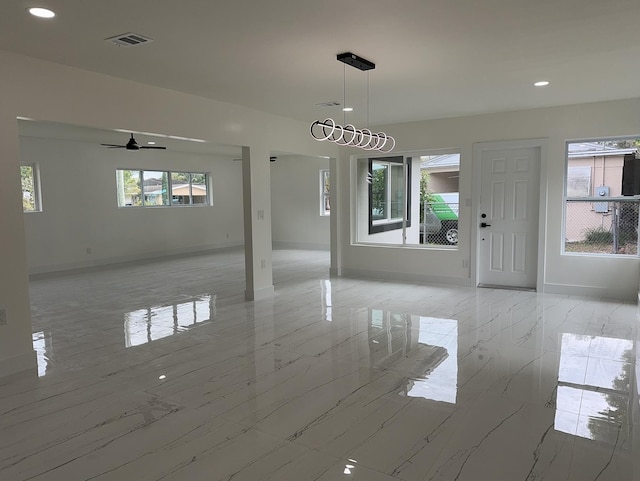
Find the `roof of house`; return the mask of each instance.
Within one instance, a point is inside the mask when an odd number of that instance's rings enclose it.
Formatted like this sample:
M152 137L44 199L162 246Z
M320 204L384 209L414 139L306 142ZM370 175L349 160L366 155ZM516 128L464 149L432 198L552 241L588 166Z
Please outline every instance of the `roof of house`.
M421 160L421 169L434 169L455 168L455 170L459 170L460 160L460 154L457 153L453 154L446 154L434 156L429 156L428 160Z

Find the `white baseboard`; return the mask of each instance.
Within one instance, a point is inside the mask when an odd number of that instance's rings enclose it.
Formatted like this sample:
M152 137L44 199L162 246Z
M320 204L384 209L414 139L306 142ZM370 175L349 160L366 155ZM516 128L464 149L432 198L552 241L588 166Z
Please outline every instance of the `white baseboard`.
M245 300L250 301L255 301L264 299L268 299L274 297L275 290L273 285L262 288L255 290L245 290Z
M289 249L296 250L311 250L330 251L330 244L326 243L311 243L299 242L277 241L272 241L272 247L275 251L275 249L285 250Z
M4 378L27 371L33 371L37 374L37 359L35 351L31 350L31 351L21 355L5 359L0 359L0 378Z
M352 277L370 280L397 281L425 284L448 285L463 287L472 287L474 282L469 278L458 278L441 276L407 273L384 271L380 271L353 269L342 269L342 277Z
M208 246L203 246L195 248L177 249L167 251L146 253L141 255L123 256L104 258L91 261L43 266L34 267L29 269L29 276L30 280L34 280L61 275L71 274L103 269L108 266L115 266L121 264L141 263L161 259L174 258L206 254L238 249L244 245L243 243L224 243L214 247Z
M609 299L636 302L638 299L638 289L631 286L627 289L622 290L616 289L616 290L606 287L582 286L577 286L545 283L542 290L546 293L551 294L578 296L602 299Z

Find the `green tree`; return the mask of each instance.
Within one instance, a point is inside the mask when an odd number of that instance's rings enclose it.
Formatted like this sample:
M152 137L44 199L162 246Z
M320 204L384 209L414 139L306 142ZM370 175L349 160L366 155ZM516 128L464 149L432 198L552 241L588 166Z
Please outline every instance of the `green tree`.
M640 147L640 139L619 139L621 140L603 141L604 147L621 149L634 148Z
M426 169L422 169L420 175L420 223L424 222L424 207L425 203L432 202L432 193L429 188L429 173Z
M380 168L373 168L373 171L371 175L371 183L372 187L371 192L371 205L373 212L373 218L376 219L385 218L385 212L387 200L386 198L387 172L387 167L384 166Z

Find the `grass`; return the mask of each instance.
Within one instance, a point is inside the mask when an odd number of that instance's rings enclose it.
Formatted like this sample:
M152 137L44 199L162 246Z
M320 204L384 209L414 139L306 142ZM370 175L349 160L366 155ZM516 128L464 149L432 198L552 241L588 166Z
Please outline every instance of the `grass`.
M593 242L583 241L581 242L569 242L565 243L565 252L591 253L602 254L613 254L613 242ZM633 243L621 244L619 246L617 254L637 255L637 243L634 241Z

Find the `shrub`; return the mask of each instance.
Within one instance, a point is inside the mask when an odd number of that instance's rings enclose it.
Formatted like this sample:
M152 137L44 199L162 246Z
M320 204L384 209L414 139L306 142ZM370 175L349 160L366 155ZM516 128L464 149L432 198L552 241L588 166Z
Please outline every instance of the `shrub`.
M595 227L584 230L585 238L586 242L596 244L609 244L613 242L613 233L601 227Z

